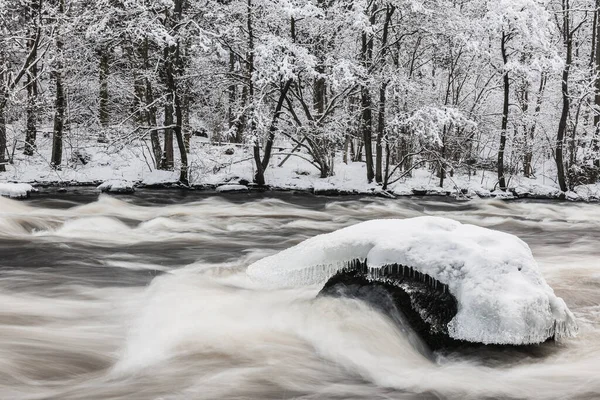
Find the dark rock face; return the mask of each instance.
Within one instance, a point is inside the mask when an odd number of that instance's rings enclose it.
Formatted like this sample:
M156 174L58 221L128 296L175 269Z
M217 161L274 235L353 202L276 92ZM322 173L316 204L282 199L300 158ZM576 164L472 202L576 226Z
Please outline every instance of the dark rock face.
M367 267L366 263L356 260L349 263L347 267L329 279L319 294L323 296L339 296L359 299L368 303L376 309L391 317L397 324L400 319L407 322L418 336L433 350L455 348L461 346L465 343L451 338L448 334L448 324L457 312L457 302L446 286L428 275L420 273L412 268L395 264L385 266L377 270L373 270Z

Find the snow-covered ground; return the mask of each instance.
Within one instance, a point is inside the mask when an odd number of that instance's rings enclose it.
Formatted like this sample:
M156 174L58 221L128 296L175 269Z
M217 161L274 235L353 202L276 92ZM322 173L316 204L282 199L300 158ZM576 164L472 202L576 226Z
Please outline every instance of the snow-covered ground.
M120 148L110 145L100 144L93 140L79 143L75 146L66 146L62 170L53 170L49 165L51 139L42 137L38 141L38 150L34 156L28 157L16 150L14 164L7 165L7 172L0 174L0 182L29 183L35 185L98 185L104 183L125 182L126 186L137 185L156 185L176 183L179 176L178 171L163 171L154 169L148 143L136 143ZM460 174L446 178L443 188L439 187L439 178L428 169L414 170L412 176L389 186L387 193L399 196L420 193L477 197L495 197L504 198L525 197L557 198L561 194L555 181L551 163L540 171L536 178L512 177L509 182L510 192L495 191L496 177L495 172L482 170L471 176ZM324 179L320 178L317 169L304 159L292 156L281 166L279 166L291 149L275 147L271 162L265 174L267 184L273 188L294 190L307 190L323 193L334 192L367 194L381 192L380 186L367 183L364 163L356 162L344 164L339 155L334 167L335 175ZM190 163L190 185L216 187L226 185L244 185L253 180L254 166L251 147L232 144L212 145L205 138L192 137ZM575 191L565 194L568 200L600 201L600 184L575 187Z

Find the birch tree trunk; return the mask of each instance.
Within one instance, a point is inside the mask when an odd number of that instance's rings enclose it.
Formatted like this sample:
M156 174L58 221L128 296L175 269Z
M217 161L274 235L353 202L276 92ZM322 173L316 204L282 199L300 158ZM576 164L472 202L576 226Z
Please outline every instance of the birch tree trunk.
M506 144L506 138L508 122L509 105L510 83L508 71L506 69L508 62L508 55L506 47L509 37L502 31L501 51L505 70L503 72L503 105L501 129L500 145L498 153L498 182L501 190L505 191L507 188L504 169L504 155Z

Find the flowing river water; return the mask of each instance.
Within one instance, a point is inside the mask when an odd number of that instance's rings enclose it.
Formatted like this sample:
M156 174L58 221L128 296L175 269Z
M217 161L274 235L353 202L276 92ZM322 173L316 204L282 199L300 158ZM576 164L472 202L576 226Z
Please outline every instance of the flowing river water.
M176 191L142 191L130 196L112 197L91 193L38 195L24 202L0 198L0 400L52 399L414 399L599 399L600 393L600 205L547 202L515 202L487 201L453 202L415 199L333 198L286 194L265 197L254 194L218 196ZM561 343L548 343L525 350L479 349L468 352L423 355L387 317L356 300L318 297L319 286L274 291L262 289L246 279L245 268L253 261L293 245L309 237L369 219L414 217L422 215L437 215L516 234L529 244L547 281L566 302L577 317L580 328L578 337Z

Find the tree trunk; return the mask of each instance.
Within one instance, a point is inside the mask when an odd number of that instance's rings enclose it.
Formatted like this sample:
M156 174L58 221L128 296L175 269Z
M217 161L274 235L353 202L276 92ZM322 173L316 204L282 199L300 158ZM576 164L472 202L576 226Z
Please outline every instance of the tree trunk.
M386 151L384 180L382 188L383 190L387 190L390 176L389 172L390 162L390 149L389 142L386 141Z
M51 160L51 166L56 169L60 169L62 158L64 120L65 108L65 101L63 85L63 44L59 27L56 30L56 38L57 57L56 66L54 70L54 74L56 89L55 109L53 133L52 153ZM59 14L61 18L64 11L64 0L59 0Z
M182 128L183 136L186 152L190 154L191 146L191 135L192 137L190 118L190 97L186 92L183 98L183 113Z
M530 177L532 174L532 152L531 148L532 144L529 139L530 130L527 125L527 123L523 123L523 145L524 149L523 160L523 172L525 177ZM526 117L528 115L529 107L529 83L526 81L524 84L522 96L521 109L522 115Z
M99 117L100 123L103 128L107 128L109 124L110 120L109 105L109 99L108 82L110 70L109 69L109 55L107 49L102 49L100 57L100 83L99 106Z
M535 137L535 133L537 125L537 120L539 116L541 109L547 78L546 74L543 71L540 78L540 85L538 90L535 109L533 118L533 122L531 127L529 131L529 145L526 149L525 159L526 157L525 166L525 176L530 177L533 173L533 168L532 164L533 160L533 151L532 144Z
M281 90L278 102L276 106L275 110L271 124L269 128L269 134L267 139L263 158L261 163L261 167L257 167L257 172L260 171L264 174L264 172L267 168L269 164L276 132L277 130L277 123L282 111L283 104L289 90L293 81L292 79L289 79ZM262 178L264 182L264 175Z
M445 125L443 129L442 140L442 146L440 155L439 168L439 176L440 180L439 184L440 188L443 188L444 182L446 175L445 163L446 155L446 129Z
M53 168L60 169L62 158L62 145L64 125L65 102L62 78L62 72L56 72L56 90L55 111L53 133L51 164Z
M559 123L556 141L555 159L557 168L557 175L558 181L561 191L565 192L568 190L564 165L563 150L564 143L567 127L567 122L570 106L569 90L568 83L570 67L572 60L572 37L568 35L566 46L567 46L567 58L565 66L563 70L562 79L562 108L561 117Z
M98 139L99 142L107 142L106 131L110 122L109 103L109 98L108 83L110 70L109 69L109 56L107 48L102 48L100 52L99 81L100 88L99 95L99 120L102 131Z
M4 84L3 79L0 79L0 98L0 172L5 172L7 160L6 155L7 144L6 131L6 106L7 98L6 93L2 92L4 88L3 86ZM1 72L2 76L5 73Z
M309 140L312 150L312 154L319 166L320 174L320 178L326 178L333 175L333 164L334 160L329 155L330 149L336 145L324 134L323 127L324 124L323 119L325 112L327 100L327 85L324 75L326 71L325 65L327 42L326 37L320 36L317 40L316 46L318 63L315 67L316 77L313 83L313 104L314 116L308 119L312 122L311 127L314 131L313 138ZM327 6L326 2L321 0L318 6L326 8Z
M38 17L41 11L41 0L32 0L30 6L30 10L29 18L31 18L31 25L28 31L27 50L34 62L30 65L27 75L27 79L26 83L27 91L26 126L26 132L24 154L28 156L33 155L36 147L37 125L38 80L38 66L36 61L38 56L38 45L39 41L36 36L40 34Z
M573 36L574 32L571 31L571 24L569 4L563 1L562 6L563 16L562 14L563 22L562 30L564 42L566 49L566 60L562 75L561 91L562 93L562 110L558 128L555 146L555 160L557 168L557 175L558 181L561 191L566 192L568 189L565 171L563 150L564 146L564 141L567 131L567 122L570 109L569 86L569 75L572 62Z
M249 109L250 113L250 136L254 137L253 152L254 159L257 170L253 181L259 186L265 186L264 170L262 166L262 161L260 155L260 141L256 134L256 124L254 116L254 87L253 83L254 63L254 40L252 12L252 0L247 0L247 10L246 20L248 37L247 64L247 77L248 81L247 90L247 94L250 105Z
M231 82L228 88L228 126L231 131L235 126L235 112L237 97L237 86L235 82L233 77L230 76ZM230 50L229 57L229 72L233 75L235 71L235 55L233 51L234 50ZM238 134L229 138L232 141L238 143Z
M356 145L356 146L354 146L354 140L352 143L353 144L351 150L353 153L352 161L356 162L362 162L363 156L363 148L364 148L363 144L363 140L358 139ZM356 151L354 151L354 147L355 147L356 147Z
M372 133L372 99L368 83L361 85L361 128L366 161L367 177L368 182L371 183L375 177L373 166ZM361 47L361 54L363 66L367 69L371 67L373 48L373 41L372 34L367 35L364 31L361 37L362 46ZM371 25L374 25L374 20L376 13L375 5L370 18Z
M28 74L26 83L27 87L27 96L26 119L26 132L24 154L31 157L34 153L36 146L37 126L36 122L37 118L37 101L38 93L37 72L37 68L36 64L33 64L30 69L30 73Z
M238 117L235 121L235 132L236 136L235 143L244 143L244 134L246 129L247 123L247 117L245 109L246 109L248 102L248 85L243 85L241 92L240 101L241 103L239 108L244 111L241 112Z
M567 190L566 178L564 166L563 151L564 138L566 131L566 126L570 103L568 96L568 85L563 81L562 85L563 101L563 107L559 123L556 141L555 159L557 168L557 173L558 181L561 191L566 192ZM568 78L568 73L563 71L563 80Z
M157 111L156 106L152 105L148 107L146 114L148 126L152 129L150 136L151 144L155 162L155 168L161 168L161 153L162 155L159 133L156 129L157 123L157 118L156 113ZM146 104L152 104L154 101L151 82L146 78Z
M164 111L164 130L165 138L163 155L161 165L162 169L172 170L174 166L173 134L177 142L180 158L180 173L179 182L186 186L189 184L188 177L188 165L187 150L184 135L184 105L182 100L187 94L183 89L182 77L184 76L185 64L184 55L181 54L182 50L180 40L177 35L183 12L184 0L175 0L172 15L166 10L165 27L173 30L176 43L165 47L163 51L163 78L166 88L166 99Z
M161 168L162 150L158 130L156 129L157 125L157 108L154 103L155 101L152 83L148 77L148 74L150 70L150 66L148 54L148 38L145 38L140 51L142 56L144 66L145 78L144 77L145 88L144 92L145 98L145 111L146 123L151 130L150 137L153 155L156 168Z
M533 155L531 151L530 152L531 144L528 139L526 139L527 141L525 145L526 151L524 155L524 165L523 163L524 171L524 176L528 178L532 176L533 174L533 170L532 165ZM524 133L527 137L528 133L528 132Z
M346 133L345 138L343 156L343 162L344 164L348 164L348 154L350 147L352 141L351 136L349 133Z
M381 83L379 91L378 119L376 149L376 165L375 178L377 183L382 184L383 182L383 149L382 145L384 137L385 131L386 94L387 80ZM386 57L389 28L392 16L395 10L394 6L388 4L386 7L386 13L382 36L380 56L385 63L385 57Z
M134 83L133 88L135 97L134 101L133 110L136 116L138 125L143 126L147 123L147 113L145 95L145 91L146 87L145 83L145 79L143 75L143 69L139 68L136 62L132 62L131 68L133 69ZM132 58L136 56L133 54Z
M171 46L166 46L163 51L163 58L164 62L163 69L163 78L166 89L164 112L164 119L163 123L164 127L164 145L161 163L161 169L168 170L172 170L174 166L173 140L174 108L175 97L174 99L173 64L173 56L171 53ZM165 19L166 28L170 28L173 23L172 16L167 15Z
M377 130L376 149L376 177L375 175L376 182L381 184L383 181L383 152L382 145L384 136L385 128L385 113L386 91L386 84L382 83L380 90L379 97L378 122Z
M596 0L595 5L595 10L593 16L592 26L591 39L590 65L590 68L595 68L595 63L597 59L596 54L597 50L598 28L598 14L600 10L600 0Z
M5 172L7 160L6 155L7 142L6 131L6 112L8 99L7 84L8 75L7 71L0 67L0 172ZM5 48L0 47L0 65L4 66L6 62Z
M175 95L175 106L176 122L174 130L180 154L181 161L180 176L179 181L184 185L189 185L188 176L188 167L187 150L184 139L183 132L183 111L180 97L177 95Z
M262 164L260 154L260 145L256 141L253 147L253 155L255 163L257 169L254 178L254 182L259 186L264 186L266 182L264 175L264 169L262 168Z
M373 164L372 141L372 122L371 97L369 89L363 86L361 89L362 122L362 136L364 144L364 150L366 162L367 174L367 179L370 184L374 178Z
M173 103L174 99L172 93L168 93L166 97L166 102L164 110L164 146L161 164L161 168L165 170L172 170L174 166L174 162L173 158L174 154L173 149L173 125L174 121L173 114Z
M595 92L594 103L597 109L594 115L594 125L595 127L592 148L594 152L594 164L598 167L600 167L600 22L598 19L598 15L600 12L600 0L596 0L595 27L595 55L594 60L596 76L595 81Z
M181 42L178 37L176 44L167 48L168 54L168 66L167 73L168 89L175 108L175 125L173 130L177 143L180 156L180 175L179 182L184 185L188 186L188 147L185 142L184 133L187 129L184 125L184 104L187 93L182 79L184 75L186 64L185 59L186 55L184 43L183 55ZM174 4L173 19L173 26L176 33L182 19L183 9L185 0L175 0ZM172 163L173 157L172 138L171 140L171 153L170 157Z
M510 84L508 72L506 69L503 73L503 93L504 97L503 102L503 106L501 130L500 145L498 153L498 181L501 190L506 191L506 181L504 173L504 155L506 144L506 138L508 121ZM501 50L505 70L508 62L508 58L506 46L508 39L504 32L502 32Z

